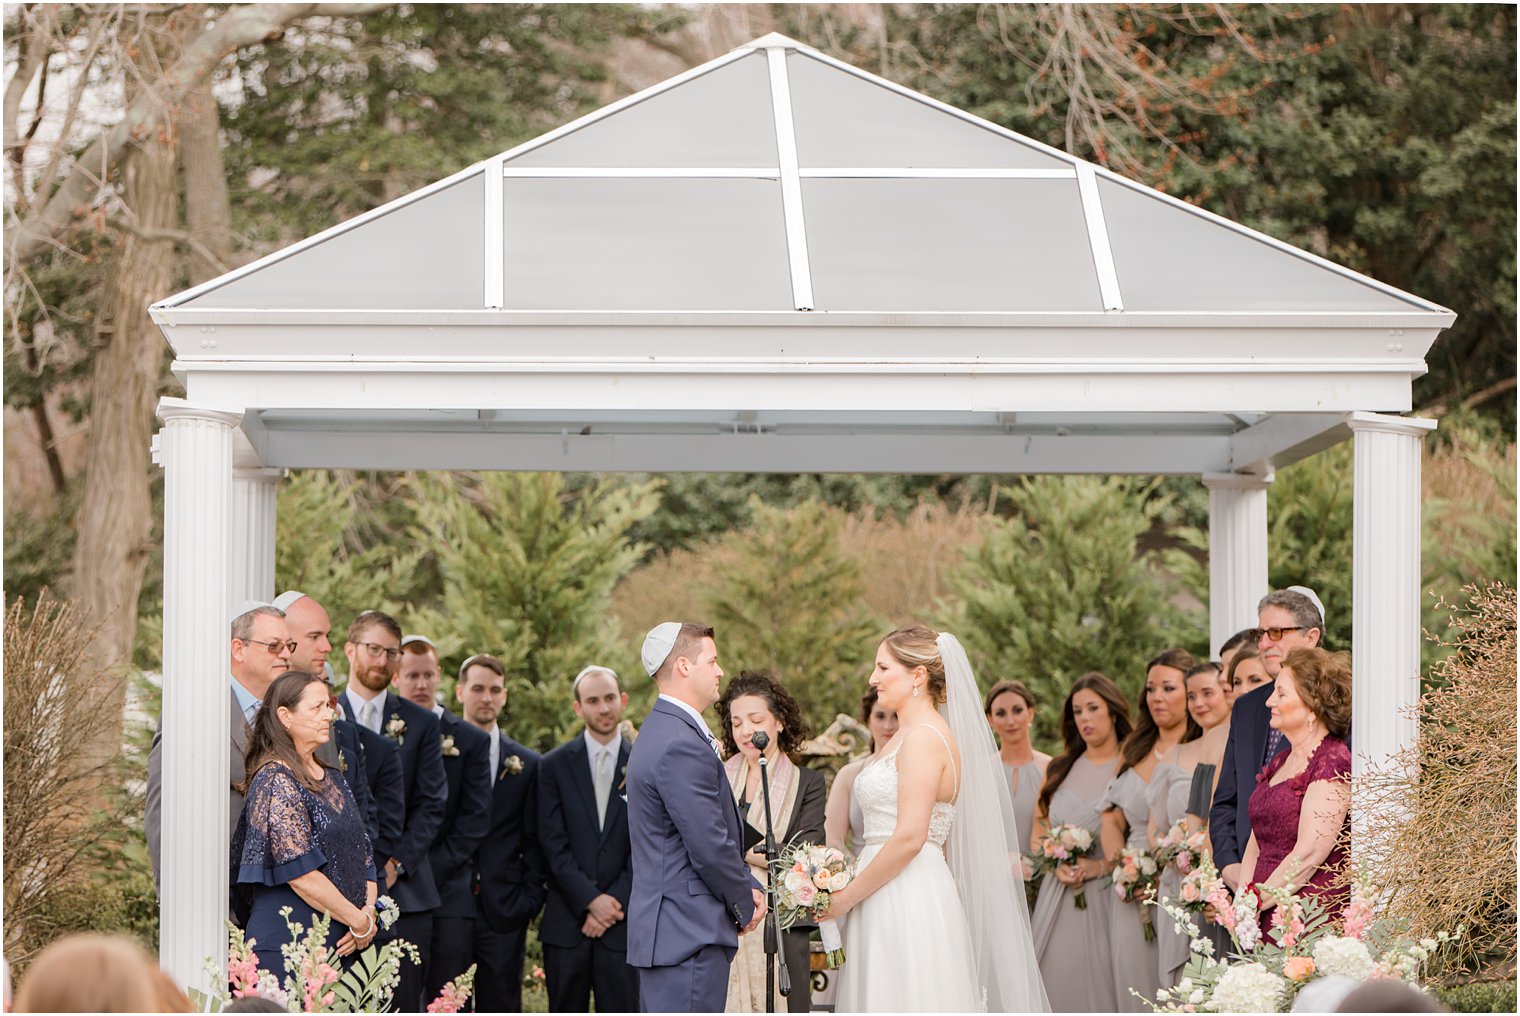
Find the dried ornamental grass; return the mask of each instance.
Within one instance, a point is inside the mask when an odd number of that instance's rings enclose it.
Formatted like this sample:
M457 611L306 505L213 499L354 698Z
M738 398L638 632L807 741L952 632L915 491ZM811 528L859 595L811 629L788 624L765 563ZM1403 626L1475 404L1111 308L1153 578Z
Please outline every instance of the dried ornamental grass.
M101 781L115 759L98 766L77 750L120 724L120 717L98 707L102 701L115 701L111 683L122 679L90 670L88 649L94 634L83 630L74 604L50 598L45 590L31 607L18 597L6 610L4 624L4 774L3 778L5 943L8 959L17 964L46 942L53 930L44 926L53 901L78 887L95 834L88 819L103 802Z
M1442 602L1439 609L1450 613L1450 634L1439 643L1452 651L1429 675L1438 686L1419 700L1420 742L1384 768L1364 775L1355 782L1355 813L1369 843L1372 881L1387 890L1387 915L1407 920L1416 939L1466 926L1459 961L1515 957L1516 948L1516 633L1516 592L1500 583L1466 588L1472 602L1461 608Z

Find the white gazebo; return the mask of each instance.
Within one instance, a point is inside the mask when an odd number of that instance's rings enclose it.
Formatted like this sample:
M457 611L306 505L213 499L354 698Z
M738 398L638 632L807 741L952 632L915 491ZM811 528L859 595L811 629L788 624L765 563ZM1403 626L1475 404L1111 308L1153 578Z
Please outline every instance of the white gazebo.
M1403 417L1428 350L1454 313L848 65L785 37L772 35L153 307L188 397L161 401L157 457L166 472L162 961L182 982L199 983L205 956L221 954L227 877L226 805L228 604L273 595L275 491L285 468L1197 475L1210 490L1210 645L1255 622L1255 602L1267 590L1267 497L1274 470L1351 437L1355 444L1354 604L1329 604L1331 632L1354 620L1356 752L1375 763L1412 741L1419 666L1421 438L1435 423Z

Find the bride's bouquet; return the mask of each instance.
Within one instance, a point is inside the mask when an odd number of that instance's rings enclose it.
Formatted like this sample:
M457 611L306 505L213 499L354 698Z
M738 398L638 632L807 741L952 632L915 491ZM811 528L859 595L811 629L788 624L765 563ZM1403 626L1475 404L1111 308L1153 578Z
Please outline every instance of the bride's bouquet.
M1133 847L1125 847L1120 854L1111 877L1115 894L1122 902L1140 902L1144 938L1146 942L1155 942L1156 936L1150 911L1144 902L1154 896L1161 867L1149 852Z
M789 845L782 850L774 863L772 874L779 928L785 930L800 922L812 920L828 908L831 894L845 888L853 879L855 874L849 860L843 852L833 847L802 843ZM845 961L842 942L836 922L829 919L817 922L829 967L837 967Z
M1051 827L1036 844L1032 859L1036 867L1042 872L1052 872L1061 864L1073 863L1096 852L1098 844L1090 830L1082 826L1074 824L1063 824ZM1076 909L1086 909L1087 904L1083 885L1075 888L1073 901Z

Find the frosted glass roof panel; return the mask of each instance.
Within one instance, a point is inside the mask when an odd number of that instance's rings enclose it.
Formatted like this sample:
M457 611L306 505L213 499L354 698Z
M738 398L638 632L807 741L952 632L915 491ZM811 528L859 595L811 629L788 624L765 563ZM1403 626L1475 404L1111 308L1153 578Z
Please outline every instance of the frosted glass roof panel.
M1416 306L1294 254L1144 192L1103 178L1098 186L1126 311L1401 311Z
M1073 164L803 54L790 53L787 61L800 167L1014 168L1069 169Z
M568 180L508 179L504 190L505 266L505 306L509 309L613 310L792 309L792 302L779 182L768 180L728 179L582 179Z
M774 167L778 160L768 67L763 53L755 53L656 95L506 162L513 167Z
M1103 310L1076 180L855 180L803 180L802 186L816 306L821 310L960 310L964 311Z
M483 299L484 192L482 175L477 174L425 197L398 207L366 223L226 283L192 300L188 306L265 309L296 307L316 309L480 309Z

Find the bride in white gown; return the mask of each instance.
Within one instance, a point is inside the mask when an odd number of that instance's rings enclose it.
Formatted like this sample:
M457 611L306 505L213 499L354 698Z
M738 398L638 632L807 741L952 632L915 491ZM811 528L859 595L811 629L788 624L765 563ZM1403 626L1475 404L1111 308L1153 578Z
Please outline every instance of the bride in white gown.
M891 633L880 645L870 683L878 689L878 702L898 712L899 732L856 777L853 790L865 818L864 844L853 884L832 896L829 916L840 917L847 963L841 971L837 1007L841 1011L978 1011L1045 1012L1049 1010L1033 947L1024 893L1015 862L1020 841L992 735L981 715L980 695L963 650L954 636L916 625Z

